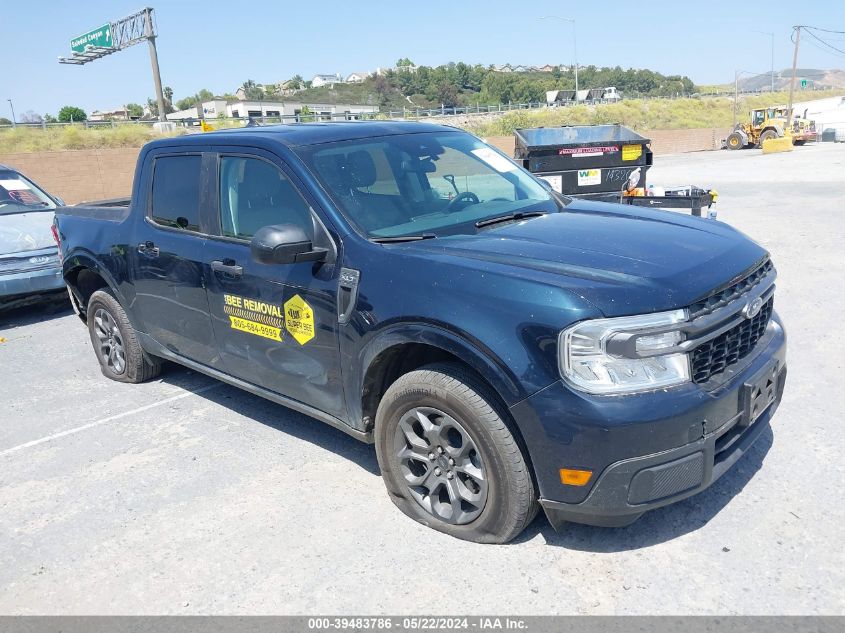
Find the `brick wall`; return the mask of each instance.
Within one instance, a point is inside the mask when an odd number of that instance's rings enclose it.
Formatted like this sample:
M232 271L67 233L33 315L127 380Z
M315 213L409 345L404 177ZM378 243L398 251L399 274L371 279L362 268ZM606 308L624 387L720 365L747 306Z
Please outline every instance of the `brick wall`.
M651 148L655 154L672 154L719 149L721 140L729 134L731 128L703 128L699 129L669 130L655 130L647 131L640 133L645 137L651 139ZM487 142L495 146L511 157L514 151L514 138L510 136L486 137Z
M26 175L52 194L61 198L69 204L108 198L130 196L135 165L140 148L118 148L113 149L79 150L10 154L0 154L0 163L13 167Z
M115 149L76 150L14 154L0 154L0 163L14 167L31 178L51 193L62 198L69 204L130 195L134 170L139 148L119 148ZM729 128L707 128L680 130L653 130L642 134L652 140L652 148L655 154L669 154L718 149L720 140L729 134ZM512 136L488 137L487 141L512 157L514 149L514 141Z

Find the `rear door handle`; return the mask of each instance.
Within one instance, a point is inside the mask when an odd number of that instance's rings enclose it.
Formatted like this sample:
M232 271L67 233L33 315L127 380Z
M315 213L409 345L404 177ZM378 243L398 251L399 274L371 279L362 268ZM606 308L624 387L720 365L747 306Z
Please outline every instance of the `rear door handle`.
M227 259L222 261L216 260L210 262L211 269L216 273L221 273L224 278L233 279L240 279L243 274L243 267L235 263L234 260Z
M146 256L151 257L158 257L160 252L158 247L151 241L145 241L147 242L140 243L137 248L138 252Z

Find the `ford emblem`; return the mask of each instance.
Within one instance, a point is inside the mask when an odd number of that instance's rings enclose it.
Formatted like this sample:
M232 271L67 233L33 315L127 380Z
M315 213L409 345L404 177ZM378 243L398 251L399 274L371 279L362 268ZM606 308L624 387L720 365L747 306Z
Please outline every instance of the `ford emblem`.
M751 319L758 315L763 305L763 298L757 297L748 302L745 306L742 311L743 316L748 319Z

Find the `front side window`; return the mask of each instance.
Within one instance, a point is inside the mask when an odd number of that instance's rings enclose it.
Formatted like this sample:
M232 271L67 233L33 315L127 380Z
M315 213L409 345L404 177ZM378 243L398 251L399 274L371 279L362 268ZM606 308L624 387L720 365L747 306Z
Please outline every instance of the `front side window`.
M201 155L182 155L180 156L163 156L155 159L153 175L151 213L153 221L163 226L198 232L200 228L199 214Z
M324 144L300 148L300 154L344 214L365 236L372 238L397 238L425 233L439 236L477 232L477 222L509 214L527 212L555 212L560 208L545 188L509 160L471 135L460 132L406 134Z
M56 209L56 205L50 197L33 183L15 171L0 169L0 215Z
M286 176L277 166L258 158L234 156L222 156L220 163L220 220L222 236L249 240L260 228L273 225L293 224L302 228L309 237L313 234L313 225L309 206Z

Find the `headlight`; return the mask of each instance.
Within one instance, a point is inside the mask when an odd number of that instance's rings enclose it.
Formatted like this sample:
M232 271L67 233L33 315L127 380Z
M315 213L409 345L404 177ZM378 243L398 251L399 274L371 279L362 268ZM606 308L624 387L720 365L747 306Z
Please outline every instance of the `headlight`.
M561 332L559 339L560 371L564 379L578 389L595 394L619 394L650 390L684 383L690 380L689 356L676 350L683 337L677 326L687 318L685 310L667 312L638 316L591 320L579 323Z

